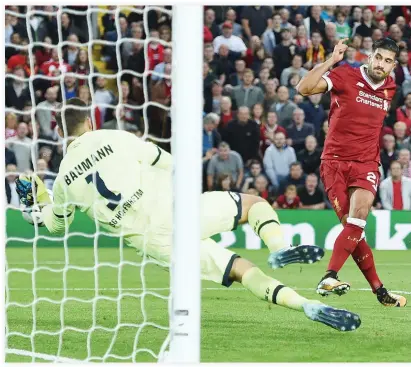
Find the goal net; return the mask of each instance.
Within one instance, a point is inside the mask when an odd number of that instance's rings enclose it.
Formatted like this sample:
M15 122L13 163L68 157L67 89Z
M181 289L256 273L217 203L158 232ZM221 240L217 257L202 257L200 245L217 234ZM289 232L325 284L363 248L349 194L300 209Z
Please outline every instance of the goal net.
M192 85L194 77L201 75L202 41L202 9L198 6L161 7L157 6L79 6L75 7L57 6L6 7L6 43L6 55L9 64L6 74L6 88L14 88L19 99L6 97L6 118L18 123L15 136L6 137L6 146L16 155L16 161L6 166L6 185L10 190L6 212L5 299L5 362L149 362L165 360L199 362L199 299L200 295L198 246L192 245L199 242L199 224L195 222L187 229L185 212L192 216L198 208L198 200L181 200L182 196L199 196L201 178L193 177L187 184L184 169L190 172L190 167L200 172L200 163L201 111L201 87ZM173 146L174 165L175 229L170 289L170 272L145 255L138 257L134 249L124 246L122 237L105 232L79 211L73 223L63 236L51 236L44 227L31 226L23 220L15 195L13 181L18 173L32 171L39 175L50 189L58 171L58 166L65 153L67 142L56 135L54 116L72 96L78 96L87 102L94 128L122 129L169 149ZM184 55L185 44L197 38L190 52L197 53L199 62ZM26 62L21 67L17 59L14 55L21 55ZM183 115L192 121L184 128ZM173 104L171 104L171 78L173 82ZM192 146L195 154L187 154ZM186 106L180 102L191 100ZM186 29L176 26L184 23ZM21 101L26 92L27 100ZM171 119L173 135L171 140Z

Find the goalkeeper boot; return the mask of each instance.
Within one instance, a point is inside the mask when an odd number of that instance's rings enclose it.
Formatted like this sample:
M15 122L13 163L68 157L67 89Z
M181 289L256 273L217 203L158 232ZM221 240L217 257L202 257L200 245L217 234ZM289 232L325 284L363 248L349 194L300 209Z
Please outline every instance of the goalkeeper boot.
M302 263L311 264L320 260L321 260L324 255L324 250L321 248L316 246L302 245L298 245L300 246L287 247L279 250L270 254L268 260L269 266L273 269L282 268L287 265L297 263Z
M310 301L303 304L303 309L305 313L308 318L314 321L320 322L337 330L342 331L353 331L357 329L361 324L361 320L359 315L343 309L337 309L319 302Z
M403 296L392 293L382 286L376 290L376 293L378 301L383 305L389 307L405 307L407 303L407 299Z
M336 272L330 271L323 277L317 287L317 293L323 296L327 296L331 294L336 294L340 296L347 293L350 288L350 284L345 282L341 282L338 278Z

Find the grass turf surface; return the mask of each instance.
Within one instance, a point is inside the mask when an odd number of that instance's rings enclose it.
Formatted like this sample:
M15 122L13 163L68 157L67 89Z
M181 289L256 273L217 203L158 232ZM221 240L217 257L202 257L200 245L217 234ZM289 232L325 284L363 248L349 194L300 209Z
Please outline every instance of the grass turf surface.
M7 281L9 287L8 302L30 304L34 299L32 284L36 285L36 298L48 298L57 304L42 299L33 307L19 307L11 304L7 310L8 331L31 335L34 324L37 331L45 331L52 334L36 334L32 339L17 335L7 336L8 348L37 352L55 356L60 351L60 356L76 359L83 359L93 356L95 362L106 356L105 362L132 362L133 346L136 339L139 352L135 356L135 361L156 361L145 349L150 349L157 355L168 332L147 324L139 328L129 324L140 324L144 321L168 327L167 301L147 292L142 298L141 266L123 265L119 276L118 267L100 266L95 273L92 269L94 263L93 250L86 248L68 249L70 266L89 267L88 271L73 269L64 272L64 251L60 248L38 248L37 253L38 267L43 266L56 270L36 270L34 279L30 273L11 271L15 268L33 270L33 252L27 248L8 248L6 252L9 269ZM369 286L350 258L340 274L340 278L351 283L351 293L339 298L331 297L322 300L331 305L359 313L363 323L357 331L343 333L307 319L304 314L260 301L238 284L228 289L211 282L203 282L202 307L201 358L203 362L411 362L411 307L400 309L382 307L371 292L363 290ZM320 263L302 266L294 265L273 272L266 267L267 254L265 250L239 250L240 255L256 263L268 274L297 289L300 294L309 298L320 299L314 289L326 266L330 253ZM380 277L390 289L410 292L404 295L411 300L411 251L380 251L374 253ZM160 295L168 296L168 273L153 265L145 265L144 270L145 288ZM100 264L105 262L119 264L119 249L99 249L98 254ZM93 302L80 301L95 299L95 295L117 298L120 278L123 293L130 294L115 300L103 299ZM31 362L31 357L8 354L6 362ZM124 259L134 262L140 261L132 249L124 249ZM66 296L78 299L61 303L66 283ZM60 338L57 333L63 326L67 328ZM77 329L88 329L99 326L91 332L81 332ZM126 324L113 331L119 323ZM94 290L98 281L98 293Z

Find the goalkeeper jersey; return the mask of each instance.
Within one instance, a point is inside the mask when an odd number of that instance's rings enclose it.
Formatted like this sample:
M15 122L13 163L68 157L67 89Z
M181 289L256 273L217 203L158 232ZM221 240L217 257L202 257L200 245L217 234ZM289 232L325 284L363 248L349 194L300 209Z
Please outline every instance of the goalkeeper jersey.
M53 187L54 203L45 207L43 211L45 225L51 233L62 233L73 220L76 207L87 214L99 226L110 232L128 234L145 234L150 225L150 217L155 211L159 204L159 197L171 196L172 190L171 181L172 159L171 155L152 143L146 142L127 132L115 130L100 130L85 133L77 138L67 147L67 151L60 165L59 172ZM156 191L161 191L161 195L156 195Z

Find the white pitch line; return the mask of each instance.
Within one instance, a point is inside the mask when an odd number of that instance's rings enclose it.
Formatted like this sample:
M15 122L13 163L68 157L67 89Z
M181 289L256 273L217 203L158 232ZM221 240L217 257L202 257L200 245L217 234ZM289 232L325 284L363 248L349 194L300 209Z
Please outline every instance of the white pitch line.
M121 291L166 291L171 290L168 288L122 288ZM245 291L248 289L242 288L228 288L208 287L206 288L202 288L203 291ZM67 291L95 291L95 288L66 288ZM65 288L36 288L37 291L63 291ZM10 291L32 291L32 288L9 288ZM362 291L370 292L372 289L364 288L351 288L350 291L357 291L364 292ZM297 291L315 291L315 288L292 288ZM410 295L411 291L392 290L393 293L405 294ZM118 291L118 288L99 288L98 291Z
M38 262L37 264L38 266L47 265L63 265L67 264L63 261L46 261L42 262ZM406 266L411 267L411 263L377 263L374 265L379 266ZM6 264L11 265L33 265L35 264L31 261L25 261L27 262L21 261L23 262L9 262ZM67 265L72 266L79 266L90 267L95 265L95 263L70 263ZM344 266L356 266L356 264L352 263L346 263L348 264L344 264ZM117 265L120 263L113 263Z

